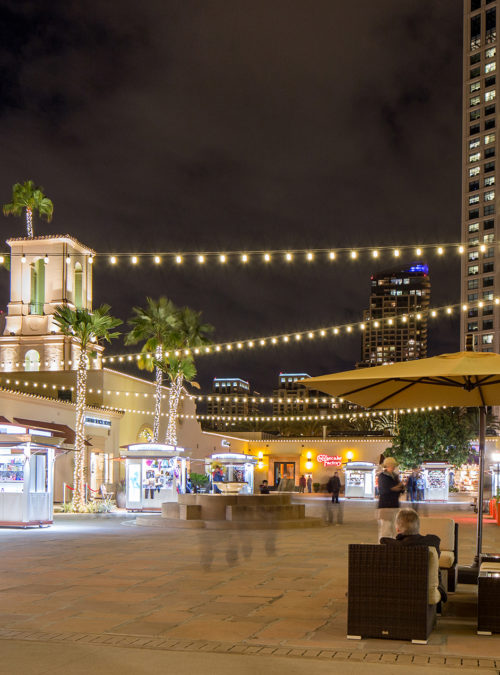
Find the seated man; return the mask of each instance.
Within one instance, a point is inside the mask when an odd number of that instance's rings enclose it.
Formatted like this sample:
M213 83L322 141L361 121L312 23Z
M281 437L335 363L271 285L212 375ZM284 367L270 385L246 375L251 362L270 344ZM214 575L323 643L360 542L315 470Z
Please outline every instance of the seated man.
M395 520L395 526L397 534L396 538L385 537L381 538L380 543L386 545L420 546L424 546L428 547L433 546L436 550L439 559L440 551L440 538L436 535L431 534L423 535L419 534L420 526L420 521L418 513L414 509L408 508L404 508L399 511ZM439 589L442 601L446 603L447 597L446 592L439 576Z
M263 480L261 485L260 486L260 494L270 494L270 490L268 485L268 481L267 480Z

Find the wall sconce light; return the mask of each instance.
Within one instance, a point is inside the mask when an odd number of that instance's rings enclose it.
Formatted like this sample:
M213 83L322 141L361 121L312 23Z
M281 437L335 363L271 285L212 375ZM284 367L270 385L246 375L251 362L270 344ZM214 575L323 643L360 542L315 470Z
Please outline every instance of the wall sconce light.
M306 457L307 458L306 465L306 470L310 471L313 468L312 455L311 451L308 451Z
M354 454L353 452L349 450L346 454L346 457L348 461L351 461L353 458Z

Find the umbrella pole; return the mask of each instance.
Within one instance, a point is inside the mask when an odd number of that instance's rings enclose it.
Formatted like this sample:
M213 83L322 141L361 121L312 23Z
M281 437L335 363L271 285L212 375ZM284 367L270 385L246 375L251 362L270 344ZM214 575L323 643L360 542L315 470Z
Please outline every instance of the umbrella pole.
M485 442L486 430L486 407L482 405L479 409L479 474L478 491L477 514L477 527L476 550L473 566L479 567L482 548L483 520L483 503L484 481Z

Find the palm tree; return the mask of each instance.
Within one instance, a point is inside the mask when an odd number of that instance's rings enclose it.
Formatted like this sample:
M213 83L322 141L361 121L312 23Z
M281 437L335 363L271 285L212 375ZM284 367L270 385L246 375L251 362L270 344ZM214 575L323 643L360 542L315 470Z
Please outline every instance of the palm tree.
M196 386L200 386L194 381L197 371L193 358L189 356L181 358L174 356L165 357L161 362L155 361L155 363L169 378L171 383L169 397L169 407L167 428L165 440L166 443L175 446L177 445L177 415L180 398L184 382L188 382Z
M170 355L163 364L162 368L167 374L171 381L171 388L169 398L169 407L167 429L165 443L177 446L177 413L182 387L185 380L191 383L196 374L196 369L192 356L187 354ZM201 313L185 307L178 310L176 314L177 320L177 325L170 337L169 348L178 351L190 352L194 349L211 344L208 335L214 331L213 325L201 323Z
M4 205L3 210L4 215L8 215L21 216L25 208L27 232L28 238L33 238L33 224L32 219L33 211L38 212L39 216L44 218L49 222L51 221L54 207L52 201L44 195L42 187L35 187L33 180L29 180L22 183L16 183L12 189L12 202Z
M125 344L132 345L141 341L145 342L138 364L140 368L151 371L155 370L155 407L153 431L153 442L157 443L159 439L159 430L161 410L163 372L160 364L162 363L166 344L172 343L172 333L178 325L177 314L177 309L172 302L165 297L161 297L156 301L150 298L146 298L146 308L133 307L134 316L128 322L132 329L125 337Z
M104 304L92 313L85 309L72 309L66 306L58 306L53 316L53 321L60 329L63 334L74 338L80 347L80 351L77 370L76 404L75 445L75 454L73 506L74 510L81 512L86 510L85 495L85 444L84 427L86 400L88 353L93 345L97 345L101 341L110 341L118 336L120 333L111 330L121 324L121 320L109 315L110 306Z

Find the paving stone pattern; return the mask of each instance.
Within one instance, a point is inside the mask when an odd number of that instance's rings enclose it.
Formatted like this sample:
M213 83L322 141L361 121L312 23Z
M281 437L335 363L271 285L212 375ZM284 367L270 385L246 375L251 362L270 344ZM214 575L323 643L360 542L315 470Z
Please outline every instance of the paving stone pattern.
M427 645L418 647L410 643L388 640L346 640L347 543L354 542L373 543L377 537L372 504L348 503L343 525L310 530L262 531L185 531L135 527L132 520L122 517L102 519L58 517L54 528L30 531L0 530L0 639L23 640L58 643L76 643L145 649L284 656L291 658L415 665L500 669L500 636L477 637L474 615L475 587L463 587L450 604L452 610L441 618ZM472 560L475 521L473 512L462 511L455 514L460 521L461 562ZM485 550L500 550L500 527L485 524ZM449 509L433 508L435 515L449 514Z

